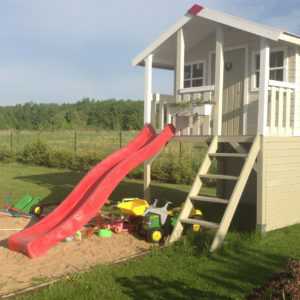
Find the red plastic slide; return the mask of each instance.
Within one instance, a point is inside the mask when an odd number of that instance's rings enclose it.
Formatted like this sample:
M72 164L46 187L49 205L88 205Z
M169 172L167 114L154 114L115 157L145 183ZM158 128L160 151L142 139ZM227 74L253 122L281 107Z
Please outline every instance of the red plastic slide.
M121 160L112 169L101 176L84 195L80 194L80 200L71 205L64 204L64 209L59 210L59 206L49 217L53 220L47 221L48 216L43 220L35 225L9 238L8 245L11 250L19 251L24 253L31 257L35 257L43 255L50 248L68 236L73 234L80 229L92 218L93 218L106 201L116 187L129 172L138 166L144 161L149 159L159 152L174 135L174 129L172 125L168 125L161 134L145 142L143 147L138 150L131 152L125 159ZM34 230L31 229L35 226Z
M110 155L99 163L89 171L66 198L55 210L42 220L30 227L22 231L11 236L8 241L9 249L17 251L22 251L22 247L21 244L25 242L29 242L38 236L48 231L61 221L64 217L66 213L75 207L94 185L98 184L103 177L114 167L121 161L153 139L156 135L151 125L146 125L135 138L124 147Z

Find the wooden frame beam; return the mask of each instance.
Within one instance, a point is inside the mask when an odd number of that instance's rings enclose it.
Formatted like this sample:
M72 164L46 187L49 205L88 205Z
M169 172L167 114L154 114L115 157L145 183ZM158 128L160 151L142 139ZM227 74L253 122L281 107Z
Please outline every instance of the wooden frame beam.
M267 124L268 104L268 96L269 92L268 89L269 85L270 63L270 47L267 39L261 37L260 40L260 80L259 92L258 115L258 134L265 135L267 134Z
M214 108L213 131L213 135L222 135L222 112L223 96L224 74L224 33L222 25L218 25L216 32L216 52L215 85L215 101L216 103Z

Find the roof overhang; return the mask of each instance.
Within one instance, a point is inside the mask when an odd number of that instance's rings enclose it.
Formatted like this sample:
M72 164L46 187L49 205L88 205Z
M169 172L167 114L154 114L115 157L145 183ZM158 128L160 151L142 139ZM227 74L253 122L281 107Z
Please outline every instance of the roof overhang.
M176 33L180 28L186 27L196 18L200 18L207 21L213 28L215 24L220 24L258 36L264 37L273 41L283 41L300 46L300 37L294 34L289 33L285 31L245 19L240 17L234 16L195 4L189 9L185 16L180 19L166 31L160 35L158 39L156 40L136 57L132 61L133 66L139 65L143 65L146 57L154 53L159 49L160 51L164 52L164 44L168 42L169 44L169 48L174 45ZM154 62L154 66L161 68L171 69L173 67L164 63Z

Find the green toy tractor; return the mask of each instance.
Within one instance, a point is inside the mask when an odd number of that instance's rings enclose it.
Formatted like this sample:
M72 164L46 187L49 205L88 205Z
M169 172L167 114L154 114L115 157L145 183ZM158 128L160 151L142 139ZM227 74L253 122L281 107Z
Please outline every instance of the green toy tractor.
M141 225L140 233L144 236L148 242L159 243L165 239L166 237L170 235L179 217L180 209L167 210L171 203L167 202L163 207L159 208L157 206L157 200L155 200L153 204L145 211L143 219ZM198 209L194 209L191 213L191 217L198 219L202 219L202 212ZM198 232L201 230L200 225L196 224L191 226L191 230L194 232Z
M169 235L176 222L177 218L172 215L170 211L168 211L168 207L170 202L166 203L164 207L158 208L157 205L157 199L145 212L144 216L142 221L140 233L144 236L148 242L156 243L160 243L165 237Z

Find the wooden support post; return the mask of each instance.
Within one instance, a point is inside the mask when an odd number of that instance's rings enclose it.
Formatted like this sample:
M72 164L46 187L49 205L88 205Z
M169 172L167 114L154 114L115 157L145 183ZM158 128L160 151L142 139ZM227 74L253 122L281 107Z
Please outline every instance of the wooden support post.
M144 124L150 124L151 122L151 107L153 94L152 91L152 72L153 56L151 53L145 60L145 81L144 102ZM144 197L146 200L150 200L150 194L151 172L151 162L147 160L144 164Z
M269 93L268 89L269 85L270 61L270 47L266 38L261 37L260 42L260 73L259 92L258 115L258 134L265 135L267 134L267 124L268 104L268 97Z
M176 101L179 102L181 101L181 95L179 94L179 90L184 88L184 74L185 54L185 45L183 29L182 28L178 30L177 35L177 42L176 63L176 74L175 79L176 77L175 89Z
M213 131L213 135L222 135L222 112L223 96L224 74L224 34L223 30L222 25L218 25L216 33L216 61L215 66L216 64L215 71L215 103L216 101L214 112Z
M151 112L152 92L152 71L153 55L149 55L145 60L145 78L144 97L144 123L146 124L150 124L151 122Z

